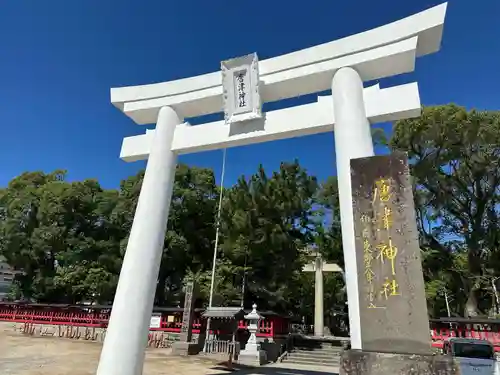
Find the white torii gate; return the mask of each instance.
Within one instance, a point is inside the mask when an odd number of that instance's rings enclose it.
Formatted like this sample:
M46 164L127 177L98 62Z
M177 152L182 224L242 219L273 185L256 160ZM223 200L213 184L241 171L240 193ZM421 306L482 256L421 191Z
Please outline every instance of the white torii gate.
M183 119L222 111L228 99L223 83L223 74L218 72L163 83L111 89L111 102L138 124L156 123L156 128L141 135L124 138L120 157L127 162L148 159L146 170L115 297L109 324L97 371L97 375L141 375L142 371L148 332L175 174L177 155L237 146L333 131L335 126L335 144L341 215L341 223L349 312L351 344L353 349L361 349L358 290L354 237L350 172L350 159L374 155L370 127L371 123L394 121L420 115L420 101L417 83L382 89L377 85L363 89L363 82L414 71L416 57L436 52L440 47L446 8L445 3L393 23L342 39L262 61L251 66L258 71L257 80L250 85L261 95L258 101L268 102L332 89L332 96L320 96L315 103L269 112L259 120L260 103L252 103L258 118L245 124L220 121L190 127Z

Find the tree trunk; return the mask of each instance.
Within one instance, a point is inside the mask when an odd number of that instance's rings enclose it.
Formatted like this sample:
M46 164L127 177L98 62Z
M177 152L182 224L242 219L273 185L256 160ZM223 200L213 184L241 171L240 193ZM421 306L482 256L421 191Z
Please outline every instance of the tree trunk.
M469 318L473 317L477 317L479 315L478 302L475 294L475 290L474 286L471 286L469 291L467 300L465 306L464 317Z
M477 278L481 276L482 270L481 257L480 259L481 252L473 249L479 249L477 238L477 236L472 236L467 240L468 252L468 265L469 277L472 277L472 281L470 278L467 283L468 284L465 290L468 291L467 303L466 301L464 316L467 317L475 317L479 315L478 300L477 302L476 292L480 287L479 283Z
M164 305L165 301L165 295L166 281L168 277L168 275L160 273L158 280L155 296L155 305L160 306Z

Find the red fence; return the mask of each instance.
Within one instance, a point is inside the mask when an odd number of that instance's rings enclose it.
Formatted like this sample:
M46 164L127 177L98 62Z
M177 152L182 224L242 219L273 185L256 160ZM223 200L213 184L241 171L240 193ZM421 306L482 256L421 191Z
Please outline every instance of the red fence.
M181 330L182 322L176 315L174 322L169 322L168 317L170 316L162 316L161 321L161 328L151 328L150 331L161 331L175 333L179 333ZM274 337L275 334L279 334L275 328L275 319L266 320L268 319L260 321L259 326L259 332L256 336L265 337ZM192 333L200 333L200 329L202 325L200 318L195 318L193 322L193 326ZM238 322L238 329L246 330L248 327L248 322L243 320Z
M476 319L454 318L443 318L441 319L431 319L430 321L432 344L433 347L438 348L442 348L445 341L450 338L455 337L486 340L492 343L495 347L495 351L500 352L500 320L492 319Z
M0 308L0 320L5 321L21 323L29 322L39 324L66 325L94 327L106 327L109 319L109 314L103 313L80 313L64 311L57 311L28 309L6 308Z
M108 324L111 306L82 306L0 303L0 321L26 323L105 328ZM443 318L443 319L430 319L432 346L436 348L442 348L445 340L452 337L461 337L488 340L495 346L495 350L500 352L500 320L481 319ZM289 331L289 320L276 314L268 314L260 323L258 336L271 338L281 335L287 335ZM159 308L154 311L161 314L161 321L160 328L152 328L151 331L160 331L180 334L182 322L182 308ZM201 310L196 310L193 325L193 333L199 333L202 328ZM247 330L247 321L239 321L239 329Z
M19 323L25 323L78 326L85 327L96 327L105 328L108 324L110 312L110 307L82 306L56 305L32 305L0 304L0 321L5 321ZM270 315L260 322L258 336L263 337L272 337L288 333L288 322L284 318L277 315ZM182 309L175 308L167 309L161 309L161 321L160 328L151 328L151 331L160 331L174 333L180 333L182 324ZM195 314L196 316L193 322L193 333L199 333L202 326L202 320L199 309ZM238 328L245 330L248 326L248 322L243 320L239 321Z

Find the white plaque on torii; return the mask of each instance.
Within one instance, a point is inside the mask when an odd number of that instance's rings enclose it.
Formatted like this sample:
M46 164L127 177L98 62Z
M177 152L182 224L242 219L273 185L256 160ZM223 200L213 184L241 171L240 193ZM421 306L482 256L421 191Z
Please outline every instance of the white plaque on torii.
M259 91L259 81L258 60L257 53L227 60L221 62L222 79L224 106L224 116L226 124L230 124L252 120L262 119L260 92Z

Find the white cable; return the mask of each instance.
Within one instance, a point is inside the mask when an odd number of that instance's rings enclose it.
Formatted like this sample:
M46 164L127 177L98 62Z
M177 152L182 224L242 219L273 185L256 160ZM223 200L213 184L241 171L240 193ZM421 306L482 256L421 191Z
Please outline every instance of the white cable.
M226 149L223 149L223 159L221 177L221 183L219 199L219 203L216 222L216 232L214 248L213 261L212 273L211 278L211 284L209 300L209 307L212 307L213 295L214 288L215 274L217 255L218 244L219 240L220 228L221 208L222 204L224 183L225 170L226 158Z
M218 245L219 241L220 227L221 209L223 196L224 181L226 160L226 149L223 149L223 158L222 167L220 188L219 203L216 222L216 232L214 248L213 259L212 273L211 278L211 283L209 299L209 308L212 308L214 288L216 266ZM207 320L207 335L210 330L211 319L209 317Z

